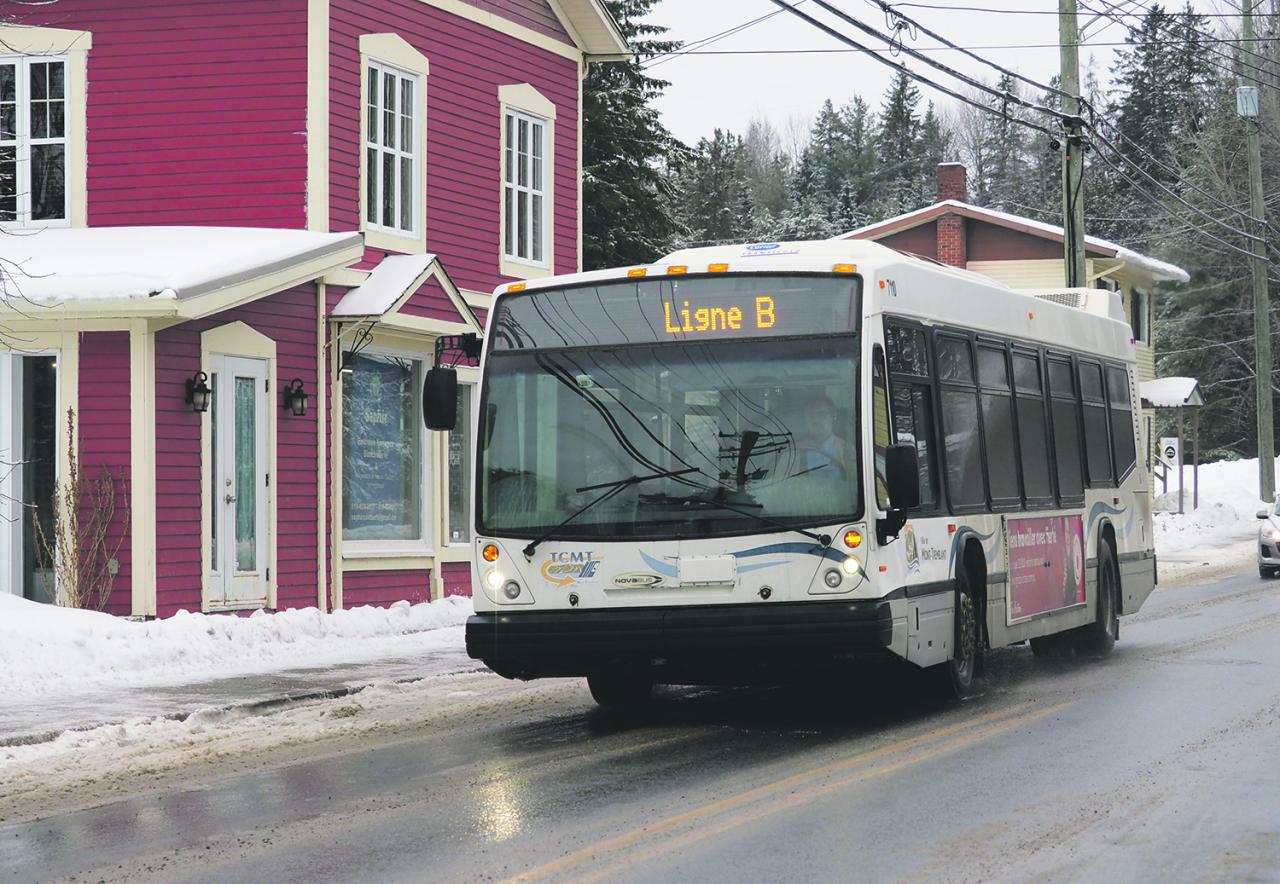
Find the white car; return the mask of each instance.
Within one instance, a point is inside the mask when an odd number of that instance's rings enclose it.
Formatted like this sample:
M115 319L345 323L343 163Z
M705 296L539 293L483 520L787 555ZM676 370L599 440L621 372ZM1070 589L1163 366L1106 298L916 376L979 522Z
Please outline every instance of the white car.
M1258 520L1263 520L1259 527L1258 542L1258 563L1260 577L1271 578L1280 574L1280 500L1269 510L1260 510L1256 513Z

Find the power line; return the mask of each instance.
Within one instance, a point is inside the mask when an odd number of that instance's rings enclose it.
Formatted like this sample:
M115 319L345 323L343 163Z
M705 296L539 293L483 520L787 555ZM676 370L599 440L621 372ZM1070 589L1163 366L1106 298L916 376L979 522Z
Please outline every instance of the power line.
M649 67L655 67L669 60L676 55L687 54L753 27L782 13L783 9L774 11L720 32L687 44L679 50L659 54L647 59L644 66Z
M1017 95L994 88L947 65L929 58L904 42L898 42L900 50L951 77L971 87L985 92L1006 103L1012 103L1044 114L1061 121L1067 121L1074 118L1070 115L1026 100ZM895 40L833 6L825 0L813 0L818 6L845 22L873 37L883 41L892 47Z
M1008 69L978 55L972 51L959 46L915 20L896 11L884 0L866 0L872 5L881 8L888 15L909 23L914 28L950 48L954 49L975 60L994 69L1003 75L1014 78L1043 91L1052 92L1062 97L1071 98L1061 90L1047 85Z
M1059 16L1059 12L1055 10L1036 10L1014 9L974 6L964 6L946 5L922 2L893 2L892 7L923 8L951 12L970 12L989 13L1009 15L1040 15ZM1238 18L1240 13L1196 13L1202 17L1209 18Z
M884 48L866 47L857 49L843 48L821 48L712 50L677 50L653 56L654 59L665 59L669 57L700 55L710 56L799 55L850 54L860 53L897 55L901 49L896 46ZM929 46L914 47L917 52L952 52L1041 49L1057 49L1061 45L1057 43L1026 43L1022 44L1004 44ZM1107 41L1103 42L1082 42L1076 45L1083 47L1122 47L1134 45L1129 41ZM1150 41L1145 45L1160 46L1186 46L1186 40L1166 40L1162 41ZM1058 91L1047 85L1039 84L1046 91ZM1226 72L1224 68L1215 65L1215 69ZM988 61L988 66L995 66Z
M885 58L877 53L869 51L867 47L852 38L789 4L784 0L772 0L774 3L827 34L859 51L864 52L877 61L900 72L905 75L961 102L988 113L1005 116L949 87L943 86L912 70L903 63ZM1057 137L1053 131L1041 125L1015 117L1008 117L1013 121L1053 138Z

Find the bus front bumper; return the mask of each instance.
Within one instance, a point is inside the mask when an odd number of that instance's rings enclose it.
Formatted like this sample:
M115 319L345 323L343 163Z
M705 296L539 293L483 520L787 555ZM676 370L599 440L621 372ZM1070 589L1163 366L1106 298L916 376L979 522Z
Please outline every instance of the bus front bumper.
M547 611L490 612L473 615L466 623L467 653L508 678L579 676L614 667L646 667L664 672L672 680L736 680L738 675L763 670L778 673L796 666L883 653L893 641L893 620L888 600Z

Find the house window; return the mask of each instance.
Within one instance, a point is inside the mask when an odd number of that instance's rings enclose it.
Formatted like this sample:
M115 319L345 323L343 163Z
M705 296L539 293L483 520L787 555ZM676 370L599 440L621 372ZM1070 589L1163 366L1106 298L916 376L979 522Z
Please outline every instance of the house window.
M67 165L67 65L65 59L36 56L0 59L0 222L55 222L68 220Z
M416 195L419 191L419 162L422 151L419 130L419 77L371 61L366 67L365 180L366 221L368 226L407 235L415 235L419 224Z
M1147 293L1135 288L1130 291L1130 322L1133 338L1139 343L1148 343L1149 339L1146 319L1147 313Z
M546 264L547 242L546 186L550 176L546 140L547 120L508 108L504 115L504 253L507 258L541 265Z
M418 396L421 386L422 361L408 356L361 354L355 358L352 372L343 377L342 537L345 542L372 541L380 545L402 546L411 541L420 546L427 536L424 513L424 442L420 427Z

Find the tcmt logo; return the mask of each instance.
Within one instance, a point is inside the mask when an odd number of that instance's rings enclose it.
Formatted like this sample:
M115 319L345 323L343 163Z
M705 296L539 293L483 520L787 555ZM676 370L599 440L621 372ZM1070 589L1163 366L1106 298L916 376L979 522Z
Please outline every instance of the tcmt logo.
M558 586L563 587L576 583L594 582L598 577L602 559L596 557L593 552L551 552L547 560L540 569L543 577L550 582Z

